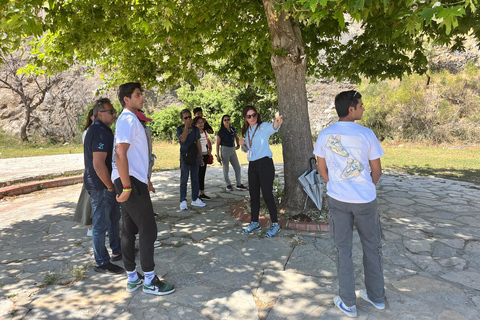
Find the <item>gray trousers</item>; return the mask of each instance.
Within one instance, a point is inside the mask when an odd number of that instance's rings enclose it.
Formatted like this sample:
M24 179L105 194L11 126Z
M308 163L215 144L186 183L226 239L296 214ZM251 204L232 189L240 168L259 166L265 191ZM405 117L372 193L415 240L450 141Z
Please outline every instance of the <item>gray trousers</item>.
M337 266L339 286L339 295L347 306L352 306L356 304L354 268L352 254L352 249L353 227L355 223L362 244L363 252L364 278L367 295L373 302L380 303L384 303L384 295L385 297L383 270L381 237L382 239L382 234L379 216L377 210L377 201L375 200L369 203L345 203L328 197L328 204L331 215L330 224L330 230L337 254Z
M241 179L241 170L237 156L235 147L231 147L221 146L221 154L223 165L223 169L224 179L227 185L227 186L231 185L231 182L229 178L229 164L231 163L234 169L235 173L236 181L237 185L241 185L242 184Z

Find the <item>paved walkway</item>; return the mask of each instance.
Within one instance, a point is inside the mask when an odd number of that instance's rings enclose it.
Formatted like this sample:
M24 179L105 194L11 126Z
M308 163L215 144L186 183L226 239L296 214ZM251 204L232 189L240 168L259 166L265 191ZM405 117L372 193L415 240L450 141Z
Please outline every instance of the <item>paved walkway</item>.
M86 235L86 227L78 225L71 220L81 185L45 190L0 201L0 319L295 319L344 319L331 301L338 291L333 246L327 233L306 233L284 230L278 237L266 239L258 235L244 235L240 233L242 225L230 216L230 207L245 197L246 193L237 191L228 194L224 189L221 168L210 168L207 172L207 191L213 198L203 210L178 211L179 171L154 172L153 181L158 193L152 195L155 210L158 214L158 239L155 254L157 274L177 287L175 294L161 297L147 295L140 291L130 294L125 291L126 276L94 273L91 240ZM387 309L380 312L361 299L357 301L358 319L480 319L480 203L479 190L472 184L440 179L384 174L378 186L378 200L385 234L384 255ZM353 256L356 265L357 289L362 289L361 246L356 234ZM276 166L281 177L281 166Z

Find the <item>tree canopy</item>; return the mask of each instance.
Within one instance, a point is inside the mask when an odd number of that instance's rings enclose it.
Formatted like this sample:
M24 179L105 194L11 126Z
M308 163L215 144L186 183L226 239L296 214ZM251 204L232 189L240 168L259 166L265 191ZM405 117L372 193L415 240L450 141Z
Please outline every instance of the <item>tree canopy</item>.
M153 1L149 0L122 1L114 0L62 0L58 1L20 0L16 1L2 1L0 17L0 43L2 51L18 48L27 36L34 36L35 43L44 50L34 50L38 64L42 63L54 70L63 69L76 62L89 62L114 75L115 81L138 79L147 85L172 86L184 78L195 82L201 70L234 75L240 82L273 87L275 84L270 59L271 54L293 54L284 49L273 47L265 14L264 1L222 0ZM455 1L403 0L396 1L374 0L287 0L274 2L277 12L287 12L286 17L299 25L305 49L298 54L306 54L308 75L312 75L359 81L361 76L374 80L399 77L406 73L425 73L427 61L421 45L430 40L462 50L462 35L472 32L478 39L480 34L480 21L476 8L478 0ZM357 31L349 37L342 37L354 24Z

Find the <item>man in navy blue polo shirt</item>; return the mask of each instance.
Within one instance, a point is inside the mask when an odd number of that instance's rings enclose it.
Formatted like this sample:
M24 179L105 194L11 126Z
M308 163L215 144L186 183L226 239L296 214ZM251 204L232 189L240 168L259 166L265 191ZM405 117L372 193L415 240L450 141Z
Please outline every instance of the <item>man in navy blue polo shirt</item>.
M89 192L92 206L92 239L94 251L94 255L97 265L94 270L102 273L109 272L117 274L123 273L124 269L110 262L110 256L105 246L105 234L108 230L110 245L112 252L112 261L118 261L122 259L121 250L121 244L119 234L120 206L116 200L113 182L111 181L112 163L112 155L114 136L110 127L114 122L116 118L116 112L108 98L98 99L93 108L93 114L95 118L86 135L84 145L84 157L85 165L84 182L86 190Z

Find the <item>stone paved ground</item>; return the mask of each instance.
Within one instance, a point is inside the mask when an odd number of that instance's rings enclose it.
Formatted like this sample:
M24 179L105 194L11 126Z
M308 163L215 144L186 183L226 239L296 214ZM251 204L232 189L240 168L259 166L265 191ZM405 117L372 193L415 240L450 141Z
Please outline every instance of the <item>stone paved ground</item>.
M225 192L220 167L207 170L207 193L214 198L205 209L182 212L178 209L179 171L156 172L152 180L158 192L151 197L158 216L158 239L155 257L157 274L176 286L175 294L161 297L147 295L140 291L130 294L125 291L126 276L99 274L93 271L91 239L86 237L86 227L78 225L71 220L81 185L46 190L0 201L0 319L302 319L343 319L342 315L334 306L332 300L338 289L332 243L328 234L295 232L286 229L276 238L266 239L258 235L241 235L242 224L230 217L230 207L245 197L245 192ZM379 312L361 299L357 300L358 319L480 319L480 205L479 190L472 184L432 178L392 175L383 175L378 187L378 199L385 235L384 253L387 309ZM361 246L356 234L353 255L356 264L357 290L362 289ZM276 167L281 177L281 166ZM84 271L85 278L78 281Z

